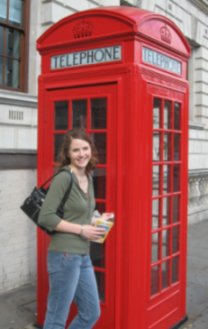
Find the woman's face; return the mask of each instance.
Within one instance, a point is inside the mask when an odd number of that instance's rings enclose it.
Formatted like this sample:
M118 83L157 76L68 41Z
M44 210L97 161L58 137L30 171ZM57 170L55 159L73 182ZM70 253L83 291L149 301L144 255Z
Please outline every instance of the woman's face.
M77 168L78 169L85 169L89 162L91 158L92 154L91 148L90 144L86 141L79 139L72 139L69 150L69 156L71 161L71 165Z

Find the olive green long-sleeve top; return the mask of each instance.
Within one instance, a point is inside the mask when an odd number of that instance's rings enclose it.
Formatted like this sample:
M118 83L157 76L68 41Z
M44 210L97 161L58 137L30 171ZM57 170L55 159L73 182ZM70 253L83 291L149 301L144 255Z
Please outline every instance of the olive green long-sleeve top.
M53 231L60 221L63 219L72 223L84 225L90 224L95 206L94 191L92 178L89 174L88 179L89 182L88 187L88 193L84 193L80 187L76 176L72 173L71 177L66 171L64 171L55 176L51 184L45 200L41 209L38 221L41 225L47 228L48 230ZM57 232L52 236L49 248L50 251L68 252L74 254L89 254L90 242L79 235L72 233L67 233ZM73 180L72 187L68 198L64 206L64 214L62 219L56 213L56 212L63 198L65 193L69 186L71 178ZM65 170L70 170L70 167L64 167Z

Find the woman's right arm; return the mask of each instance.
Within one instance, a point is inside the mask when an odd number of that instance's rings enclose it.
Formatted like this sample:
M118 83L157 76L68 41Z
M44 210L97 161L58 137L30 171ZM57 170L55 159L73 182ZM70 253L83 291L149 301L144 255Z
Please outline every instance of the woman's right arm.
M105 229L101 228L98 228L92 225L83 225L72 223L71 223L68 221L62 219L57 225L55 228L55 231L60 232L70 233L77 234L81 236L86 239L90 240L94 240L98 239L105 233Z

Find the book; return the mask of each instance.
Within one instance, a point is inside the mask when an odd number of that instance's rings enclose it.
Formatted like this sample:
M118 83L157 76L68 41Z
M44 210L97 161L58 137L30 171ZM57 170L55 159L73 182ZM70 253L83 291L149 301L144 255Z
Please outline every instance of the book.
M114 215L112 214L110 214L109 218L111 219L107 220L106 220L102 218L102 216L97 218L94 223L95 226L99 228L103 228L105 229L105 233L99 238L95 240L92 240L93 242L100 243L102 244L106 239L110 231L114 224L113 219L114 219Z

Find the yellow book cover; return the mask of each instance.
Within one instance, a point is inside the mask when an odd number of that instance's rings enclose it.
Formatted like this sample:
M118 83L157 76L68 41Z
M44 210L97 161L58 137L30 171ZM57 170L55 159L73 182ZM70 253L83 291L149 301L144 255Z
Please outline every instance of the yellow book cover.
M104 220L101 218L97 218L95 222L94 223L95 226L100 228L104 228L105 229L105 233L98 239L94 240L91 241L98 243L103 243L105 240L111 229L114 224L112 220Z

